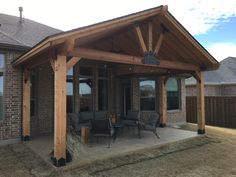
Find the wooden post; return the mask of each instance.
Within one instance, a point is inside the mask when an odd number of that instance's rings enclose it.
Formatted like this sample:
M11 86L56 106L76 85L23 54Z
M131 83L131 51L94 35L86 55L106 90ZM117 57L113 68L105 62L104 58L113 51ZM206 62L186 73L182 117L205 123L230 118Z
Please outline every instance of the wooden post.
M166 77L162 76L159 79L159 96L160 102L159 100L160 114L160 127L165 127L167 122L167 96L165 83L166 79Z
M195 73L197 74L199 79L197 81L197 114L198 130L198 134L205 134L205 109L204 86L204 76L203 72L200 71Z
M66 56L62 56L58 55L54 62L54 156L53 161L54 159L54 165L58 167L60 166L64 166L66 162Z
M23 128L22 136L22 140L25 141L29 140L30 136L30 74L29 70L25 69L23 73L23 113L22 130Z

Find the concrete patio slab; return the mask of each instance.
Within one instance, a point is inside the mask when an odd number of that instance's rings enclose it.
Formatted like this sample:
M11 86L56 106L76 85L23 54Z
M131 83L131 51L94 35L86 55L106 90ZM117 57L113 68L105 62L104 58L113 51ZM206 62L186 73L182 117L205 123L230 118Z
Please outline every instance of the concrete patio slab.
M104 160L104 159L123 155L148 148L156 147L164 145L170 143L172 143L191 138L197 137L199 136L196 132L188 131L180 129L165 127L167 128L159 128L157 133L161 136L159 140L152 132L142 131L141 138L138 138L138 135L131 130L126 130L123 132L119 132L118 136L114 143L111 144L111 148L107 148L107 139L99 139L98 143L95 138L89 145L85 145L81 143L78 144L78 149L79 155L75 157L72 162L68 163L66 168L74 168L79 166L83 166L98 160ZM30 141L26 142L26 145L48 162L50 162L50 153L53 148L53 135L47 135L49 134L36 137Z

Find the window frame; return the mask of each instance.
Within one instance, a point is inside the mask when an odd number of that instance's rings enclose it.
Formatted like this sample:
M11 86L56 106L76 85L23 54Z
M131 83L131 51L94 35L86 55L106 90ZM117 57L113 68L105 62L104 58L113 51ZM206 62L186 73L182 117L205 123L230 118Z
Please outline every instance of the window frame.
M85 79L83 78L90 79L91 81L91 101L92 105L91 106L91 110L82 111L81 108L81 100L79 100L80 106L79 105L80 109L79 112L87 112L94 111L95 109L94 101L95 101L94 95L95 93L95 80L96 80L95 76L95 72L94 67L92 67L88 65L81 65L79 68L79 74L78 72L79 76L79 95L81 94L80 90L81 88L80 83L81 85L80 79ZM84 68L82 69L86 68L91 70L91 74L89 75L86 74L84 75L81 74L81 68ZM79 99L81 99L81 96L79 96Z
M67 114L69 114L73 113L74 109L73 91L74 88L73 83L73 73L74 68L73 67L69 69L66 74L66 110ZM71 89L72 89L70 94L68 94L69 89L68 88L68 84L71 84ZM71 103L69 103L69 96L71 97L70 99Z
M0 72L4 73L3 74L3 94L2 98L3 96L2 100L3 112L2 116L3 115L1 119L0 117L0 122L2 122L5 118L5 83L6 75L5 77L6 67L6 57L7 59L6 54L6 52L0 51L0 55L3 55L3 62L4 60L3 68L0 68Z
M147 112L151 112L156 111L157 102L156 98L157 100L157 84L156 86L157 82L156 79L152 78L141 78L143 79L139 79L139 107L140 111ZM141 90L140 85L142 81L154 81L154 90L155 92L153 97L149 97L145 96L147 97L142 97L141 94ZM141 107L141 99L143 98L153 98L154 100L154 109L146 109L142 110Z
M177 77L171 77L167 80L166 85L166 95L167 99L166 97L167 103L167 111L170 112L181 111L182 109L182 93L181 89L182 87L181 78ZM176 109L168 109L168 92L167 83L169 79L175 79L177 81L178 95L178 108Z

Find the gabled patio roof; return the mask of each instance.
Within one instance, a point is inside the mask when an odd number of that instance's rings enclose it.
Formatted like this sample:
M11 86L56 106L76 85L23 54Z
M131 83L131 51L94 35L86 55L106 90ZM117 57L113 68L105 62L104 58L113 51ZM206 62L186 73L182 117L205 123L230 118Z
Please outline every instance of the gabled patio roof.
M218 68L219 64L191 35L168 11L166 6L161 6L136 13L107 21L84 27L65 32L50 36L46 38L20 57L13 61L14 66L24 65L25 68L35 66L49 60L44 58L53 58L54 55L62 54L70 57L77 57L102 61L129 64L142 65L141 59L142 60L146 52L151 51L155 52L156 57L160 60L160 64L155 66L159 68L188 71L205 70L213 70Z
M54 74L54 164L57 166L65 165L66 161L66 72L81 60L88 61L96 61L113 65L117 75L138 74L151 74L154 76L159 76L159 92L160 116L161 125L164 127L167 119L167 106L166 89L165 85L169 76L186 73L191 74L197 79L198 99L197 98L198 130L199 135L205 133L204 89L204 80L202 71L218 69L219 64L187 31L168 11L166 6L160 6L155 8L136 13L93 25L73 30L48 37L39 43L26 53L21 56L13 62L13 66L19 66L23 67L23 118L22 122L23 138L25 140L29 139L30 135L30 73L33 68L46 63L51 64ZM78 75L74 81L78 80Z

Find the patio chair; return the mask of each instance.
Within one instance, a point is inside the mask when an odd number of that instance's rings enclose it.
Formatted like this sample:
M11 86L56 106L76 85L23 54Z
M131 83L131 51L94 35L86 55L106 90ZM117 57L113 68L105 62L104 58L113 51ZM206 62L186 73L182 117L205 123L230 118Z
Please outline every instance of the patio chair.
M94 113L91 111L87 112L80 112L80 116L79 123L81 125L90 125L91 120L94 118Z
M106 119L107 117L107 113L108 115L107 111L95 111L94 115L94 119L98 120L99 119Z
M142 130L151 131L155 134L158 139L161 137L157 134L157 130L156 129L158 125L160 120L160 116L159 113L153 112L152 114L151 112L148 118L145 122L143 121L139 121L138 124L139 137L141 138L141 132Z
M130 109L127 113L127 116L122 118L121 122L126 126L137 126L137 122L139 121L140 117L140 112L138 111L130 111Z
M91 120L91 136L99 138L100 137L107 137L108 139L108 148L110 148L111 140L112 137L114 141L114 128L112 126L111 122L109 118L105 118L107 119L97 119Z

